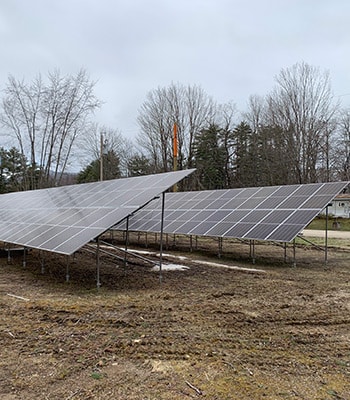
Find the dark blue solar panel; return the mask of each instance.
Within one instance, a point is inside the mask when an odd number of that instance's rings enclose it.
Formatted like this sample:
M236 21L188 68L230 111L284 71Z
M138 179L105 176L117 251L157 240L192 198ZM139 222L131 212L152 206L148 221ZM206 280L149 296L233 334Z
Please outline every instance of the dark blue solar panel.
M0 241L7 242L44 250L66 254L71 254L91 240L127 217L161 194L195 170L184 170L175 172L91 183L0 195ZM156 212L150 217L152 227L156 225L152 219L158 213Z
M200 192L166 193L164 231L174 233L178 233L213 236L217 236L289 242L314 218L326 207L331 200L347 186L349 182L334 182L328 183L237 189L205 191ZM159 219L160 213L156 214L156 209L159 211L159 202L156 208L150 207L158 220L154 223L153 228L160 229ZM142 222L136 214L134 218L133 229L142 229Z

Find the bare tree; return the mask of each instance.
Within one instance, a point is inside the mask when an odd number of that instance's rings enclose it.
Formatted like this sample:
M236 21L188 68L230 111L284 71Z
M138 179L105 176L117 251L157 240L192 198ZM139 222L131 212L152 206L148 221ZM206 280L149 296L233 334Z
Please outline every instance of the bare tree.
M0 120L2 124L13 137L23 155L28 155L30 176L30 188L49 186L59 184L68 165L74 144L77 138L84 133L88 125L89 117L100 104L93 92L95 83L90 81L85 70L81 70L75 75L60 76L59 70L48 74L48 82L44 84L40 75L29 84L10 76L5 91L5 96L2 102L2 111L0 115Z
M141 152L149 156L158 171L167 171L170 167L171 163L172 135L175 118L171 113L171 109L167 97L167 90L163 88L158 88L158 89L147 94L147 100L142 104L138 118L138 122L141 128L141 132L137 137L137 143L139 144Z
M40 113L40 105L42 100L43 86L42 81L40 76L34 79L30 85L26 85L23 81L17 81L14 77L10 76L5 91L5 96L2 102L2 111L0 115L0 121L6 129L6 133L12 135L19 148L21 154L28 157L30 165L33 167L37 165L37 155L35 147L39 130L38 121ZM34 173L30 177L24 176L25 183L23 188L35 186L34 179ZM27 182L28 179L32 181Z
M331 170L334 171L335 179L350 180L350 109L344 109L340 111L336 132L335 139L336 140L332 140L330 150Z
M217 105L217 110L215 118L215 125L220 128L220 142L222 146L225 155L224 172L225 180L224 187L230 188L233 184L233 177L236 161L236 141L234 133L236 125L237 110L235 104L231 102L228 103Z
M282 69L280 73L276 78L277 86L267 98L267 111L265 115L265 124L281 128L285 136L284 142L286 146L285 150L295 182L304 183L316 182L318 178L317 169L321 158L326 153L329 158L329 147L331 131L330 126L338 105L333 103L329 72L322 72L317 68L304 63L300 63L286 69Z
M178 84L172 84L168 87L164 88L159 88L148 93L146 100L141 106L138 117L138 121L141 131L137 138L141 153L150 158L157 171L167 171L171 169L173 164L173 131L175 122L177 126L178 148L179 156L178 158L179 168L191 167L193 160L193 145L195 134L214 119L214 115L215 105L212 99L198 86L186 86Z
M257 132L259 128L263 125L267 124L266 119L266 99L261 96L255 95L250 95L248 102L248 108L247 112L243 113L244 122L245 120L254 132Z
M130 159L133 155L133 143L122 135L122 134L119 130L110 128L94 123L90 127L78 140L80 152L80 156L85 160L96 160L100 159L101 153L101 138L103 142L103 153L107 153L111 152L117 156L119 160L119 166L122 176L128 176L128 166Z

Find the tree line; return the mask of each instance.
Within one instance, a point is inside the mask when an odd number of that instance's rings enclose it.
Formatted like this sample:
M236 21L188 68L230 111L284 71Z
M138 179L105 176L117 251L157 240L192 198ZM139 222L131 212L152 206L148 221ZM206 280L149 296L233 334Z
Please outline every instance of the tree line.
M139 132L133 141L125 137L117 128L100 126L93 121L94 113L102 104L94 93L95 82L90 80L85 69L74 75L62 76L59 71L50 72L46 80L39 76L29 83L10 76L4 90L0 108L0 121L3 134L11 145L9 149L0 148L0 192L48 187L67 183L67 177L73 182L86 182L100 179L102 170L103 179L107 179L171 171L174 167L173 142L173 131L176 124L178 143L177 169L196 168L196 173L182 185L182 189L192 190L307 183L337 180L349 180L350 154L350 110L342 108L341 104L333 97L329 73L303 62L282 70L275 78L275 87L265 96L250 96L245 112L239 112L233 103L219 104L199 86L174 83L150 91L140 108L137 117ZM77 162L78 158L88 160L76 176L67 175L67 170ZM101 171L101 158L104 166Z

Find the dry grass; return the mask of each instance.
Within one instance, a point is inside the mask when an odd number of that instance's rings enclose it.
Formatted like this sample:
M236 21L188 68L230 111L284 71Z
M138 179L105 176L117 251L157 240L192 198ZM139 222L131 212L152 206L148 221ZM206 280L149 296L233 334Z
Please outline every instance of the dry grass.
M79 253L71 267L71 281L64 283L66 262L63 257L51 256L46 260L46 274L40 274L40 263L35 251L28 257L26 269L21 266L21 258L14 259L12 265L8 265L5 258L1 260L0 289L1 323L0 395L3 400L24 399L189 399L193 398L224 399L350 399L350 274L348 253L330 249L330 262L325 267L322 252L297 247L297 268L290 267L291 250L288 248L288 264L284 264L284 250L276 246L259 245L255 250L257 263L254 268L263 269L265 273L241 271L195 263L198 258L240 267L253 267L249 261L250 247L239 243L224 243L224 254L220 260L215 256L217 244L212 240L198 243L198 252L188 253L188 238L182 244L179 239L177 246L187 258L185 262L191 269L183 271L163 272L162 284L149 265L129 263L126 272L122 266L117 267L105 256L101 272L102 287L98 292L95 288L95 266L93 257L85 253ZM167 253L173 251L169 241Z

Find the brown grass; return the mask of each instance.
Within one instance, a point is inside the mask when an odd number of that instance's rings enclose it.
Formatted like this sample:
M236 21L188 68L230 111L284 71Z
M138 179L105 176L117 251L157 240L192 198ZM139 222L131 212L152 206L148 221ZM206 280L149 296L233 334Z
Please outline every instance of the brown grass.
M8 266L6 257L1 260L0 289L1 323L0 398L5 400L20 399L189 399L193 398L224 399L350 399L350 274L348 253L331 248L328 265L324 265L322 253L307 247L297 247L297 268L291 267L292 251L289 247L285 264L283 247L268 245L256 245L256 265L249 260L250 246L235 242L225 242L221 259L216 258L217 244L214 240L201 241L196 251L188 252L188 238L179 239L175 246L182 251L175 253L169 240L167 253L186 256L185 264L191 268L184 271L163 272L163 281L159 284L159 275L147 264L136 264L131 258L126 270L104 256L101 271L102 288L96 290L95 261L92 255L84 252L79 253L70 267L71 282L65 283L66 258L58 256L47 255L45 274L40 273L40 261L36 252L32 250L25 269L19 256ZM239 267L260 269L266 272L249 272L196 263L198 259ZM164 262L175 262L170 256L164 256Z

